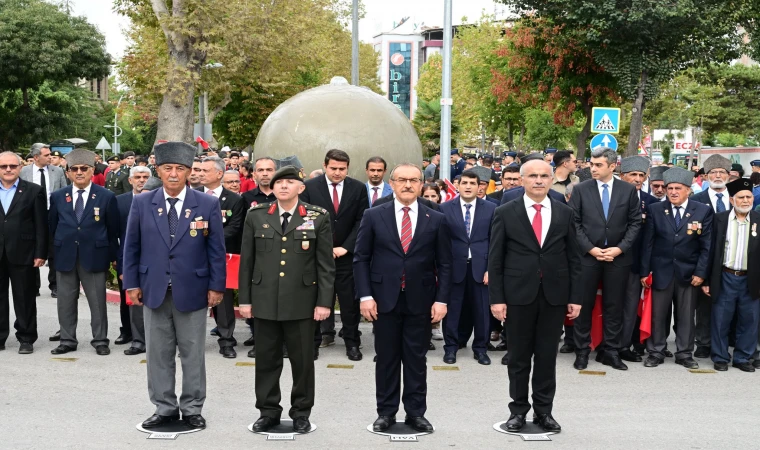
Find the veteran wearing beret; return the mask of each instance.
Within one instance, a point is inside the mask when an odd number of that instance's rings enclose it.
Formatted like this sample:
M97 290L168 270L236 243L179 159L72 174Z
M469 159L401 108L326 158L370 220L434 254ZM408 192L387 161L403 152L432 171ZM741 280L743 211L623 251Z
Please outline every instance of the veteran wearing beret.
M163 187L152 192L134 197L128 218L124 249L123 285L131 302L143 307L149 396L156 409L154 415L142 423L143 428L153 428L179 419L181 411L183 421L195 429L205 428L206 422L201 413L206 398L205 344L207 307L214 307L221 303L226 286L226 260L223 225L218 198L188 188L187 181L195 157L195 147L181 142L166 142L155 147L156 160ZM182 372L182 393L178 404L175 392L176 352L178 348L181 356Z
M289 415L293 420L294 432L308 432L311 427L309 419L314 402L315 386L314 357L314 340L315 322L327 319L334 299L333 293L335 274L330 216L325 209L299 201L298 195L305 189L300 172L294 166L286 166L277 171L271 181L277 202L256 205L248 211L243 231L239 284L239 302L241 316L248 318L253 317L257 352L255 376L256 407L262 415L253 425L253 431L263 432L278 424L282 412L279 381L283 366L283 342L287 348L292 369L293 383Z

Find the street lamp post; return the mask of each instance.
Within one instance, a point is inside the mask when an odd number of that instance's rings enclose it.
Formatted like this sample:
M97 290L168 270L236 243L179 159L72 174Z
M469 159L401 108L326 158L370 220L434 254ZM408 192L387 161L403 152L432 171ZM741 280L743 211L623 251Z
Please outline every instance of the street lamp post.
M453 101L451 97L451 74L452 66L451 62L452 54L452 0L445 0L444 17L443 70L443 80L441 106L440 157L441 155L440 174L441 179L450 179L451 173L451 167L449 161L451 150L451 114Z
M353 0L352 21L352 66L351 83L355 86L359 86L359 13L359 0Z

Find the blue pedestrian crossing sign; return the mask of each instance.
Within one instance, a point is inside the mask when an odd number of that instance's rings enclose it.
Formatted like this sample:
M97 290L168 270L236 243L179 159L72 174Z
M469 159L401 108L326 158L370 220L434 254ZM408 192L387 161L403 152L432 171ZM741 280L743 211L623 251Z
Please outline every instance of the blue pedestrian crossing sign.
M618 143L616 138L612 135L608 134L597 134L591 141L590 147L592 151L600 147L606 147L611 149L617 151L618 147Z
M592 109L592 123L591 132L594 133L619 134L620 130L620 126L621 108L616 108L596 107Z

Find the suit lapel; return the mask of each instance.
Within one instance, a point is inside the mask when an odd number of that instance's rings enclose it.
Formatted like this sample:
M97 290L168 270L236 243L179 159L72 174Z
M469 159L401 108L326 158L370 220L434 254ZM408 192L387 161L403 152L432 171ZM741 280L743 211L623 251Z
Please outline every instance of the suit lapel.
M592 202L594 203L598 210L600 215L606 223L606 217L605 219L604 211L599 190L599 186L597 181L593 180L591 193L592 198Z
M164 196L164 188L159 188L153 193L152 204L152 213L158 227L160 234L168 248L171 247L171 241L168 222L168 212L166 209L166 202Z
M416 228L414 233L413 238L410 244L407 254L411 253L414 249L417 242L421 239L421 235L425 230L430 220L428 209L419 202L417 202L418 207Z
M532 225L529 219L528 213L524 206L524 202L516 201L511 202L513 210L513 215L522 223L530 237L529 240L538 248L540 248L539 242L535 235Z
M686 223L693 221L693 213L696 208L696 204L693 202L689 202L688 209L684 209L684 212L682 213L682 217L680 225L676 229L677 233L680 230L685 227ZM674 223L675 225L675 220Z
M89 196L85 204L82 216L82 221L84 221L93 211L95 204L98 200L98 193L96 190L94 182L90 188Z
M395 202L393 201L381 206L384 208L381 214L381 217L384 223L394 238L395 246L400 253L403 254L403 249L401 245L400 238L396 222L395 211Z
M454 202L457 208L455 214L455 219L457 223L467 240L469 241L469 236L466 235L466 228L462 211L463 203L461 198L457 198ZM472 233L472 228L474 221L474 214L471 218L471 231Z
M187 233L190 223L197 215L195 211L198 205L196 195L203 195L186 187L186 195L178 218L179 218L175 237L171 246L173 248ZM209 221L210 218L203 217L204 221Z
M621 191L621 185L622 181L618 180L613 177L612 183L611 184L613 189L612 190L610 198L610 204L607 219L608 221L613 215L613 213L618 200L622 194Z
M542 246L544 248L551 238L553 238L553 234L557 231L559 224L559 214L557 204L554 200L550 200L551 204L551 213L550 222L546 237Z
M673 212L674 210L672 203L669 202L669 200L665 200L667 201L667 205L663 212L666 216L666 220L670 223L675 232L679 229L676 226ZM682 224L683 222L683 217L682 219Z
M26 190L26 181L19 179L17 187L13 197L12 198L7 212L0 207L0 213L7 217L12 212L17 203L21 202L21 198Z
M333 207L332 196L331 192L330 187L327 183L327 180L325 176L322 176L320 183L318 183L320 193L325 199L327 203L325 204L329 204L328 212L332 212L332 214L336 214ZM340 205L339 210L340 212Z
M299 226L306 222L304 219L299 213L299 208L303 203L299 202L293 215L290 220L286 229L285 234L287 234L291 232Z

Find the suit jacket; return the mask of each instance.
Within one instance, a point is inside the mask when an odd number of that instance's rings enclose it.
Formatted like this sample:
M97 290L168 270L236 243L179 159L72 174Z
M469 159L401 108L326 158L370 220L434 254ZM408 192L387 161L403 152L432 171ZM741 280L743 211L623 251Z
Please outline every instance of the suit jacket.
M460 158L455 164L451 166L451 180L454 180L456 176L461 175L465 170L466 160L465 162L464 158Z
M690 284L693 274L705 280L709 276L712 226L714 213L709 206L695 201L689 201L686 209L682 214L680 226L676 227L672 209L672 204L668 201L655 203L650 206L642 240L640 277L645 277L652 273L654 289L665 289L674 278L680 284ZM701 223L701 233L693 231L689 234L687 225L695 222Z
M516 199L521 198L525 195L525 191L524 187L520 186L502 192L504 193L501 196L501 206L511 201ZM551 199L559 202L565 205L567 204L564 195L561 194L551 189L550 188L548 195Z
M655 203L659 203L659 200L653 196L643 191L639 191L641 204L642 230L638 235L635 243L632 249L632 256L631 273L639 274L640 270L641 254L641 245L643 238L643 227L646 223L648 210L649 206Z
M432 202L422 197L418 197L418 202L427 207L436 211L440 211L440 205ZM380 206L388 203L393 203L395 197L392 193L392 195L380 198L371 206L374 207Z
M253 316L260 319L281 321L313 318L315 306L331 307L334 303L335 262L332 251L333 245L329 214L325 209L299 202L299 206L289 221L287 228L283 234L277 204L260 204L250 210L245 220L239 277L239 304L251 304Z
M119 228L119 248L117 258L117 274L123 274L123 256L126 233L129 214L134 196L133 191L119 195L116 197L119 214L120 227Z
M384 197L393 195L393 190L387 182L384 184L382 192L378 192L378 200ZM372 199L374 192L370 187L368 183L365 183L365 187L367 188L367 194L370 208L372 205Z
M541 284L548 288L543 289L547 302L552 305L582 304L576 286L581 277L581 252L578 244L572 209L552 199L551 204L551 220L545 241L541 247L536 238L522 197L496 209L492 226L489 257L489 295L491 304L527 305L535 301Z
M74 207L77 193L73 193L73 186L68 186L53 193L50 199L49 221L50 231L53 238L56 271L68 272L76 269L77 260L86 271L93 272L101 272L108 271L112 262L117 262L119 231L119 213L116 198L109 190L92 183L90 188L89 197L85 204L81 223L77 223Z
M302 202L321 207L329 212L331 220L331 229L333 233L333 246L347 249L348 253L353 254L356 243L358 231L364 212L369 206L365 184L347 176L344 182L338 213L336 214L333 207L331 186L328 186L325 175L305 181L306 188L299 198ZM345 261L351 261L350 255Z
M623 254L614 259L613 264L620 267L632 265L632 250L641 227L641 214L639 200L634 186L623 181L613 178L608 218L604 217L603 208L596 180L588 180L579 184L574 188L570 203L575 213L575 224L579 246L583 254L581 262L585 265L595 265L600 263L588 253L594 247L604 248L617 247L621 249Z
M47 201L41 187L31 182L19 178L17 187L7 212L0 206L0 258L4 251L9 262L14 265L32 266L35 259L48 259L48 241L49 237L47 211Z
M125 241L123 286L125 290L141 288L143 296L142 301L147 308L156 309L162 304L168 287L171 282L175 307L182 312L196 311L208 307L207 294L209 290L224 292L226 288L226 260L223 227L218 199L186 187L186 193L174 240L170 238L164 188L159 188L154 191L136 196L133 200L129 216ZM191 230L190 223L195 220L208 222L208 235L201 230Z
M242 234L245 217L248 209L245 202L241 196L223 187L221 195L219 199L221 211L224 233L224 237L226 253L235 254L240 254ZM204 193L204 187L199 187L197 191Z
M50 184L50 190L49 195L57 190L67 186L67 177L63 170L59 167L51 165L48 165L48 174L50 178L49 182ZM33 183L33 171L39 169L36 165L32 164L32 165L25 166L21 169L20 176L21 179L30 183ZM47 208L47 200L46 202L46 210Z
M462 283L465 279L467 261L471 252L472 275L476 282L482 283L485 274L488 270L488 260L489 242L491 234L491 225L496 205L483 199L476 199L474 214L471 218L471 231L469 237L466 233L461 197L440 205L440 210L445 216L447 225L451 234L453 263L452 268L452 283Z
M405 287L407 307L412 314L428 314L434 302L448 303L452 272L452 246L450 232L444 215L418 203L418 215L416 227L408 252L404 254L396 223L394 201L366 210L358 234L353 263L355 284L358 297L373 297L380 313L389 313L396 307L401 287L401 277L405 273L406 287Z
M730 212L726 211L714 215L713 221L711 249L712 259L712 265L710 274L703 285L710 287L710 294L713 301L717 301L722 289L721 283L725 254L725 245ZM748 244L747 267L748 274L747 279L749 292L752 298L756 299L760 298L760 263L758 260L758 256L760 237L754 236L750 231ZM760 212L751 211L749 215L750 223L750 228L760 226Z
M690 201L694 201L708 205L712 208L713 212L716 212L715 205L713 204L709 195L709 189L705 189L705 190L693 195L689 199ZM729 201L727 212L734 208ZM727 199L729 195L727 189L723 193Z

